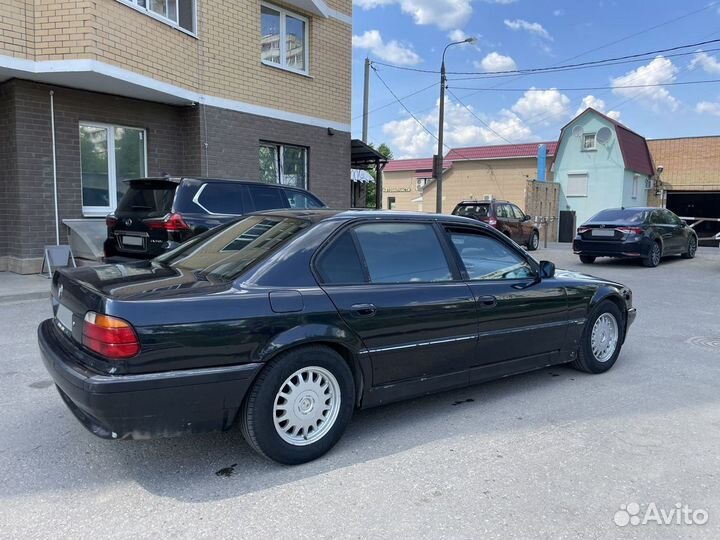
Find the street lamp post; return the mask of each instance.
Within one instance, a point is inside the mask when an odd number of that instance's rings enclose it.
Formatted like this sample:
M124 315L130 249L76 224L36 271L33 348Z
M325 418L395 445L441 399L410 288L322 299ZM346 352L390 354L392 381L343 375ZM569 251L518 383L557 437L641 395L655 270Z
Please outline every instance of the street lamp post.
M438 149L435 161L436 185L436 213L442 213L442 196L443 164L444 145L443 141L444 135L444 119L445 97L445 90L447 82L445 63L445 55L449 47L467 43L472 44L477 42L476 37L470 37L464 40L450 43L444 48L442 57L439 112L438 141Z

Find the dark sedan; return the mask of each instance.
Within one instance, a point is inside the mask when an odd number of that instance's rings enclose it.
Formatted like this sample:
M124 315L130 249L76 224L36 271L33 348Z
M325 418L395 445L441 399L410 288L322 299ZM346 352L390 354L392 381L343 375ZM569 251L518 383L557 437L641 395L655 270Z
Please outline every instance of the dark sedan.
M320 457L339 440L356 408L365 408L563 363L590 373L601 373L613 367L635 314L630 290L619 284L558 270L549 262L538 263L507 237L486 225L467 218L391 212L287 211L258 213L220 226L151 261L56 271L52 281L53 317L39 325L39 344L45 364L67 406L84 426L102 438L136 439L227 429L239 424L248 443L261 454L283 463L296 464Z
M621 208L603 210L579 227L573 243L573 249L583 263L591 264L599 257L630 258L640 259L646 267L657 267L664 256L679 255L685 258L694 258L697 250L698 240L695 231L671 211L661 208Z

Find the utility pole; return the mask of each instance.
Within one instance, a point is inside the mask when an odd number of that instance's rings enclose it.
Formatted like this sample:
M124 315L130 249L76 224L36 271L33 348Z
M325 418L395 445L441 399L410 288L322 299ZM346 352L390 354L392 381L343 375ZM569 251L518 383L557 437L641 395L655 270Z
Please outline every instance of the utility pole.
M442 56L440 89L439 118L438 135L438 150L434 160L435 164L436 190L436 213L442 213L443 202L442 193L443 170L444 164L443 156L444 152L444 145L443 141L444 135L444 120L445 98L445 91L447 83L445 60L445 55L449 47L467 43L472 44L477 42L476 37L471 37L464 40L450 43L445 48Z
M369 99L369 84L371 61L366 56L364 68L364 83L363 106L362 141L367 144L368 140Z

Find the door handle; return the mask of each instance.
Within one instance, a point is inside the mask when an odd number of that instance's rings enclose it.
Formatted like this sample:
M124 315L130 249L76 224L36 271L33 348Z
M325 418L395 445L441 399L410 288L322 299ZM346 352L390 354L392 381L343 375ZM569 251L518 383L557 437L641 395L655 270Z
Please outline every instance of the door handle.
M493 296L489 295L487 296L482 296L477 299L477 302L481 308L494 308L497 304L497 299Z
M356 316L363 317L370 317L374 316L377 310L376 306L370 302L365 304L355 304L351 306L351 310L353 311Z

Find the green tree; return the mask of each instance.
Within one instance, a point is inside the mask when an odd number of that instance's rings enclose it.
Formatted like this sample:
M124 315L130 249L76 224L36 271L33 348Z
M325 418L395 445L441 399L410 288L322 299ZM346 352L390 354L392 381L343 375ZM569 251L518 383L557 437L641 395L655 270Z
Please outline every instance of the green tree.
M367 185L366 208L376 208L376 183L372 183ZM379 153L389 160L393 160L393 153L389 146L385 143L381 143L377 149ZM369 171L368 171L373 178L377 180L377 172L373 166ZM374 147L372 143L369 146Z

